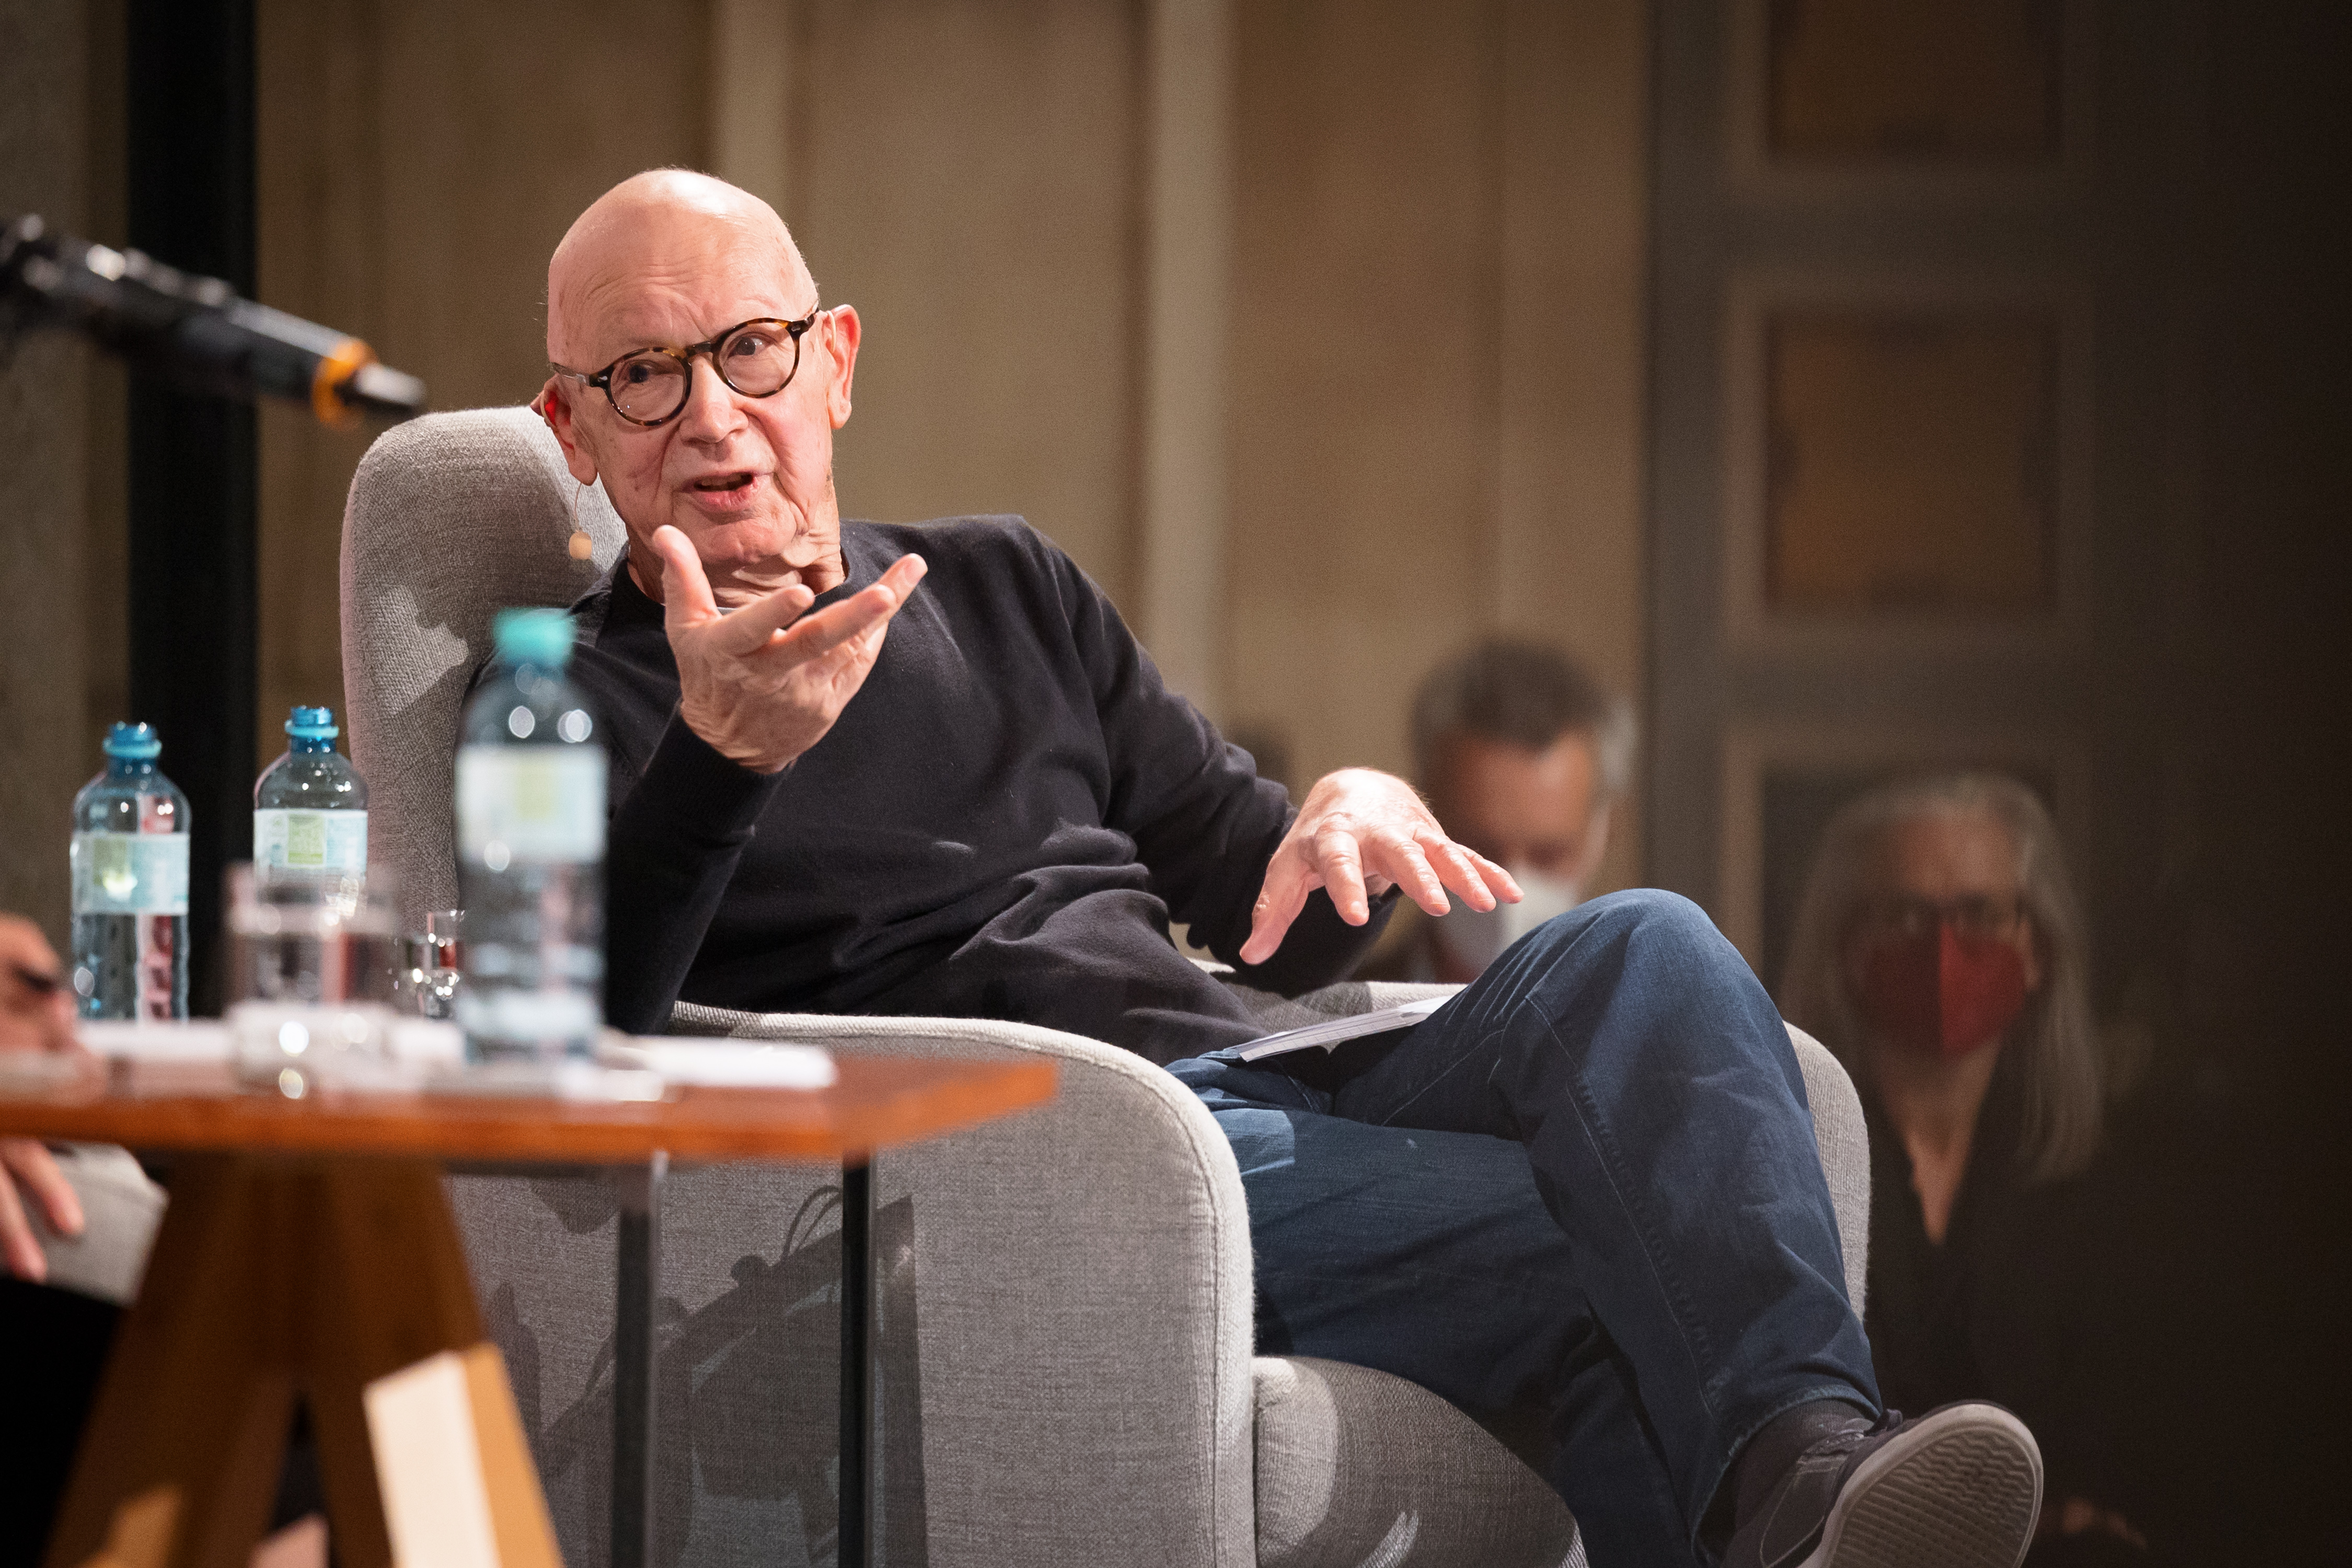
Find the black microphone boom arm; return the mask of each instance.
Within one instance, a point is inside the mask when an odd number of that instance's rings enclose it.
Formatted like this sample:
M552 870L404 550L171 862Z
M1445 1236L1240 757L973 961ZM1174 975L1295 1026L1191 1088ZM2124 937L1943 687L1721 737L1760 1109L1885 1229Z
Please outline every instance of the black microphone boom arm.
M179 272L132 249L119 250L50 232L39 216L26 214L0 229L0 360L23 332L44 325L74 328L133 364L188 390L247 402L266 395L308 404L322 422L341 427L356 424L362 414L401 420L425 411L427 393L422 381L379 363L364 342L243 299L220 279Z

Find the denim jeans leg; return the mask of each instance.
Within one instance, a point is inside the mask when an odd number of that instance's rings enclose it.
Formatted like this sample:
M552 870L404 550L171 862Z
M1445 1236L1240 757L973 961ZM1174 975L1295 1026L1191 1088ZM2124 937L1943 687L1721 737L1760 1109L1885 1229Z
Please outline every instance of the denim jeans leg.
M1794 1053L1773 1005L1741 958L1694 904L1670 894L1642 890L1594 900L1524 938L1445 1007L1409 1033L1366 1044L1329 1099L1339 1117L1381 1126L1489 1134L1524 1145L1541 1199L1565 1237L1576 1283L1609 1342L1622 1352L1640 1391L1641 1414L1661 1447L1689 1542L1738 1448L1769 1417L1808 1399L1832 1397L1879 1407L1867 1341L1845 1297L1841 1246Z
M1377 1127L1265 1100L1317 1099L1316 1090L1256 1079L1255 1068L1217 1075L1183 1064L1234 1144L1249 1205L1255 1252L1258 1353L1309 1355L1369 1366L1419 1384L1478 1420L1537 1440L1517 1445L1570 1506L1598 1568L1687 1560L1678 1502L1654 1435L1647 1428L1624 1357L1599 1327L1575 1279L1566 1237L1538 1196L1524 1148L1486 1135Z

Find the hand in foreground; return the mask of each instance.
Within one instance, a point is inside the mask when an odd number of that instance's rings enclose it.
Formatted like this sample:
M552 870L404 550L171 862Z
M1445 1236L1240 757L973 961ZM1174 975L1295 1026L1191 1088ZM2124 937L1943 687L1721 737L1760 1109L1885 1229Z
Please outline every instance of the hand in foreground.
M75 1049L70 997L62 982L60 963L37 928L18 917L0 914L0 1050L68 1051ZM26 1193L38 1202L52 1229L67 1236L79 1235L84 1223L78 1198L45 1146L36 1139L0 1139L0 1268L35 1282L46 1279L46 1260L24 1205Z
M1416 793L1401 779L1370 769L1346 769L1328 775L1314 785L1271 861L1254 914L1252 932L1239 952L1245 964L1270 960L1313 889L1325 888L1343 921L1360 926L1370 918L1370 899L1399 886L1431 916L1446 913L1448 889L1478 910L1521 900L1521 890L1505 868L1451 840Z
M698 556L683 531L666 525L650 541L663 565L664 625L681 674L681 714L694 732L728 758L761 773L779 772L824 736L861 686L878 654L888 622L928 570L921 556L903 556L877 583L813 616L804 614L815 596L805 585L791 584L732 612L719 611Z

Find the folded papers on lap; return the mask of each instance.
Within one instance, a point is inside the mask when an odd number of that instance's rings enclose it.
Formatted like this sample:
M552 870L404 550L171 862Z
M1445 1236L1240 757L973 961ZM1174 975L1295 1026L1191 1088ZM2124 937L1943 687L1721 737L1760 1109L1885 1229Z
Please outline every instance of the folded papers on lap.
M1324 1022L1267 1035L1239 1047L1238 1058L1248 1062L1320 1046L1328 1051L1349 1040L1412 1027L1451 999L1450 994L1411 1001L1400 1005L1333 1018Z

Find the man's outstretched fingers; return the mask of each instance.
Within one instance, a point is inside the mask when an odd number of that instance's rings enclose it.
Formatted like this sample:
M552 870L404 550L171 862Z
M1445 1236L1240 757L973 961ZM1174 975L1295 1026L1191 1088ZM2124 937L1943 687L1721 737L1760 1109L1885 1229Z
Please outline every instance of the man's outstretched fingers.
M1463 850L1479 870L1489 889L1506 901L1517 902L1524 897L1524 891L1507 868L1474 851Z
M911 589L928 571L920 556L910 555L900 560L877 582L853 596L804 619L787 632L785 640L803 658L821 654L864 633L880 628L903 606Z
M716 636L720 647L740 658L770 645L777 634L796 622L805 613L816 596L806 585L795 583L772 592L757 601L719 616Z
M1498 889L1507 876L1462 847L1434 832L1427 832L1418 841L1427 854L1446 888L1464 899L1475 910L1486 910L1506 900Z
M1362 925L1370 917L1369 899L1364 886L1361 850L1356 833L1333 825L1317 833L1314 838L1314 866L1341 920L1351 925Z
M1385 831L1368 841L1370 870L1384 875L1405 890L1424 911L1435 917L1447 913L1446 885L1413 837L1400 832Z
M1277 852L1254 911L1251 934L1239 952L1244 964L1263 963L1274 955L1288 928L1303 908L1312 886L1301 855Z
M664 525L654 531L649 545L664 564L662 593L666 629L673 634L682 626L693 626L718 616L719 612L699 558L688 536L674 525Z

